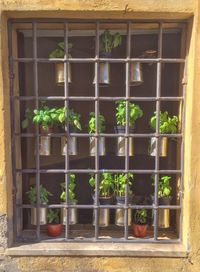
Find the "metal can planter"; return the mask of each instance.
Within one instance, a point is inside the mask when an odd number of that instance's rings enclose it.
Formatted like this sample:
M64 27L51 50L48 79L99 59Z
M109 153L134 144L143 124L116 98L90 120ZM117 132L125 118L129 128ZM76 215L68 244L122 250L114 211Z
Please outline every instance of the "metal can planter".
M125 214L125 209L119 208L117 208L115 212L115 225L120 226L124 226ZM131 209L128 209L128 226L132 225L131 224ZM122 205L124 204L118 203L117 204L118 206Z
M99 137L99 142L98 140L99 146L99 156L105 156L106 154L105 142L105 138L103 137ZM96 152L95 143L95 137L90 137L90 156L95 156Z
M130 86L138 86L142 84L143 82L143 77L141 63L139 62L133 62L131 63L130 64Z
M125 140L125 137L118 137L117 140L117 156L126 156ZM131 137L129 137L129 156L133 156L134 154L133 142L133 138Z
M39 225L43 225L47 224L47 208L40 208L38 209L39 215ZM33 225L37 225L37 209L35 208L31 208L31 224Z
M160 157L166 157L167 155L167 137L162 137L158 139L158 153ZM152 137L150 141L150 155L152 156L156 156L156 137Z
M55 63L55 72L56 84L59 85L63 86L64 84L64 63ZM71 69L71 65L72 64L68 63L68 83L71 83L72 82Z
M49 136L40 136L39 139L39 154L42 156L47 156L51 155L51 137Z
M170 210L168 209L159 209L158 212L158 227L161 228L169 228L170 226Z
M69 225L72 225L77 224L77 208L71 208L70 206L69 211ZM66 223L66 208L61 208L61 221L64 226ZM78 202L75 201L69 204L74 205Z
M100 87L105 87L109 85L110 83L110 64L107 62L102 62L100 63L99 64L99 72L98 76L99 84ZM96 83L96 77L94 77L93 85L94 84Z
M105 227L109 226L110 216L110 209L106 208L100 208L99 211L99 226L101 227ZM95 225L95 211L93 211L93 225Z
M69 137L69 155L77 155L77 138L73 136L74 137ZM66 147L67 141L67 137L63 136L61 138L61 155L65 155L66 153Z

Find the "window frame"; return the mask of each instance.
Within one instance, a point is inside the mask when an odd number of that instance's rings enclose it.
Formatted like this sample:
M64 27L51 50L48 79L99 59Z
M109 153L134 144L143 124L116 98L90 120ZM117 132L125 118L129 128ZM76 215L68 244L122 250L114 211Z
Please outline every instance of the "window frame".
M149 173L144 170L129 170L129 154L128 156L129 144L128 137L144 137L144 134L129 134L129 129L128 122L129 118L128 109L128 102L134 100L142 101L142 97L130 97L129 70L130 68L129 63L135 61L143 63L150 62L155 62L157 66L156 100L156 133L146 135L147 137L156 136L156 142L155 170L150 172L155 173L155 201L154 205L131 205L131 209L145 208L154 210L154 220L156 223L154 227L154 238L150 241L144 238L142 242L149 243L180 243L182 231L182 201L183 183L184 163L183 159L184 149L184 143L183 139L184 131L184 111L185 89L185 85L183 85L183 97L166 97L162 98L160 94L161 84L161 67L162 63L185 63L185 59L179 58L167 59L162 59L162 24L166 22L173 22L173 20L162 21L156 20L152 21L159 24L158 57L151 60L143 58L130 58L130 40L131 36L130 25L134 22L150 22L143 20L123 20L122 22L127 24L127 39L128 43L126 60L121 61L126 63L126 95L123 100L126 100L126 124L125 141L126 145L125 170L118 170L118 172L127 174L128 172L139 173ZM181 170L159 170L158 138L163 136L170 137L179 137L182 139L181 148ZM159 123L160 101L175 100L182 101L182 117L181 124L182 132L174 134L159 134ZM181 175L180 184L180 205L159 206L158 201L158 188L159 174L162 174L167 172ZM180 239L171 240L158 240L158 208L162 209L166 208L175 209L180 209L180 226L179 235ZM11 120L12 142L12 159L13 173L23 173L23 169L16 169L15 152L16 148L15 141L15 128L13 117L14 117L14 105L16 97L13 91L13 61L21 62L19 58L14 60L12 56L12 47L9 46L9 56L10 72L11 76L10 80L11 108ZM96 22L96 44L95 48L96 56L88 61L93 61L95 65L95 74L98 76L95 84L95 93L94 97L95 103L96 131L98 131L99 100L98 67L100 61L108 61L112 62L117 61L99 57L99 25L102 21L113 22L110 20L88 20L92 23ZM12 44L12 24L19 22L29 22L33 24L33 56L32 60L34 64L34 78L37 78L37 67L39 61L37 55L37 24L41 22L52 22L51 19L40 20L32 19L28 20L14 19L9 21L9 45ZM36 126L36 147L37 151L36 162L36 175L37 201L36 205L37 211L40 207L39 191L40 179L40 173L45 172L45 170L40 169L39 140L40 135L38 126ZM124 239L109 240L110 242L123 243L140 243L139 239L138 241L128 240L128 210L130 207L128 204L128 185L126 185L125 202L124 208L125 210L125 216ZM64 96L65 107L68 108L70 98L69 94L68 73L68 63L80 61L83 59L69 59L66 53L63 61L65 73ZM99 180L99 173L106 171L99 168L99 148L98 141L99 137L103 136L107 137L109 135L96 133L90 135L95 137L96 144L95 167L94 171L86 171L91 173L95 173L95 188L98 188ZM99 210L98 197L98 190L95 190L95 203L92 205L95 211L95 231L94 242L107 242L98 238L99 234L98 217ZM76 171L69 169L69 149L67 144L65 159L65 168L63 172L65 174L66 188L68 188L70 172L75 173ZM65 47L65 52L68 52L68 23L76 20L67 20L57 19L65 25L64 35ZM54 208L55 207L66 207L66 218L68 218L68 208L73 207L79 207L79 205L70 205L69 202L68 190L66 190L66 205L46 205L46 207ZM69 236L70 225L67 221L65 232L66 235L63 241L72 242L72 240ZM39 212L37 212L37 224L36 230L37 236L37 240L40 240ZM37 82L34 87L36 102L36 108L38 108L39 99ZM80 134L66 132L67 137L72 136L80 136ZM14 187L17 188L16 174L13 174L13 179ZM69 131L69 123L67 117L66 127L66 131ZM23 205L22 208L31 208L32 205ZM15 223L14 222L15 232L15 237L18 237ZM14 214L16 218L16 206L14 202ZM86 20L77 20L79 23L88 21ZM122 20L112 20L118 23ZM84 242L92 242L89 240L85 239ZM107 208L116 208L111 205ZM119 137L120 135L113 135L113 137ZM17 223L17 218L13 221ZM89 135L81 135L84 137ZM28 169L24 169L26 173ZM26 61L25 58L21 61ZM47 60L50 62L54 61Z

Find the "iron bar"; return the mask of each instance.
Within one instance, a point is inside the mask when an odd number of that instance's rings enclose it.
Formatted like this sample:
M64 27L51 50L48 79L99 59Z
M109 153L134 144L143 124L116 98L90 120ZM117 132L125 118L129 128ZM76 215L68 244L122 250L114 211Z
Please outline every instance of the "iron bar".
M158 208L157 210L158 204L158 191L159 177L159 173L156 173L155 176L155 181L154 200L155 207L154 210L154 240L157 240L158 232ZM157 68L156 87L156 96L159 97L160 97L161 91L161 62L157 63ZM156 133L159 134L160 132L160 100L156 101ZM159 26L158 46L158 55L161 59L162 55L162 23L160 23ZM159 169L159 144L159 137L157 137L156 140L156 147L155 166L155 170L158 171Z
M126 119L125 117L126 122L125 131L128 136L129 133L129 102L127 99L129 96L130 98L130 85L129 81L130 75L130 62L126 62L126 88L125 93L126 97ZM131 44L131 25L130 21L127 25L127 39L126 43L127 47L127 60L131 59L130 58ZM125 137L125 167L126 173L129 169L129 137ZM124 236L125 240L128 240L128 209L126 208L124 212ZM126 174L127 182L125 186L125 205L127 208L128 204L129 189L128 178L128 173Z
M130 133L131 134L126 134L118 133L120 134L106 133L100 133L97 135L98 134L80 133L69 133L70 136L81 137L126 137L141 138L145 138L158 137L163 136L161 137L174 138L182 138L183 136L183 134L158 134L154 133L148 134L142 134L138 133L134 134ZM36 134L32 133L15 133L15 136L18 137L35 137ZM53 137L57 137L64 136L67 134L63 133L49 133L46 135ZM39 134L39 136L45 135L43 134Z
M127 208L134 209L152 209L155 207L152 205L127 205L129 206L121 205L96 205L79 205L55 204L50 204L48 205L40 205L40 207L51 208L60 208L62 207L67 208L67 207L69 208L88 209L100 208L101 209L105 208L116 209L120 208L129 209ZM165 209L167 208L173 210L179 210L181 209L181 205L169 205L167 206L159 206L159 209ZM26 204L21 204L23 205L18 204L17 207L26 209L29 208L29 209L35 207L36 207L36 205Z
M36 199L37 207L36 209L37 221L36 231L37 235L37 240L40 240L40 225L39 221L40 217L40 212L39 208L40 204L40 161L40 149L39 145L40 145L39 129L39 125L37 123L36 125L36 189L37 201ZM33 74L34 82L34 91L36 99L35 104L37 110L39 108L38 93L38 73L37 54L37 24L35 23L32 24L33 30L33 50L34 70Z
M96 25L96 29L95 48L95 54L96 58L95 65L95 99L96 97L95 104L95 129L97 136L98 136L99 132L99 103L98 99L99 95L99 62L97 61L99 57L99 22L97 22ZM95 213L95 235L94 239L98 241L99 231L99 171L99 137L96 137L95 138L95 172L96 170L95 179L95 200L94 202L97 207L96 207L94 211Z
M93 174L102 173L108 172L109 173L124 173L126 174L130 172L130 173L141 174L181 174L181 170L156 170L150 169L152 170L146 169L140 169L142 170L136 169L130 169L127 171L123 169L99 169L98 171L94 169L72 169L68 170L62 169L40 169L39 172L40 173L80 173L84 174L93 173ZM38 171L35 169L16 169L16 173L35 173Z
M63 63L67 62L72 63L91 63L102 62L117 63L121 63L123 64L132 62L149 63L160 63L158 62L165 63L184 63L185 61L185 59L177 58L147 58L111 58L102 58L96 57L94 58L71 58L67 60L66 60L62 58L54 58L56 59L50 58L52 59L46 58L37 58L37 62L40 63ZM33 62L34 60L34 58L14 58L13 61L16 62Z
M65 99L64 106L65 104L65 109L67 109L65 113L66 120L65 121L65 128L66 138L67 142L65 146L65 169L68 170L69 170L69 123L69 98L69 92L68 73L69 73L68 68L68 23L65 23L64 26L64 49L65 53L64 72L64 93ZM71 173L67 172L65 174L65 184L66 198L66 202L69 206L69 190L70 174ZM66 239L69 239L69 208L66 208L65 213L66 211L66 218L65 231L65 235Z
M129 101L180 101L184 99L182 96L178 97L131 97L133 96L129 97L104 97L98 96L100 97L75 96L69 96L67 99L73 101L116 101L120 100ZM64 96L40 96L39 95L38 100L57 101L55 100L61 101L65 101L66 99ZM13 98L20 101L24 101L35 100L35 96L16 96Z

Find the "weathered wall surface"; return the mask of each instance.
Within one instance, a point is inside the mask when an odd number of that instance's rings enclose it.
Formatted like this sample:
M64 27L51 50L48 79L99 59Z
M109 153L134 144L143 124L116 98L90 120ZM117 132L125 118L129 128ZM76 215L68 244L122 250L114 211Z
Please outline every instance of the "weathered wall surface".
M200 12L198 0L171 0L167 1L163 0L158 1L152 0L136 1L128 0L124 1L120 0L62 0L58 1L42 0L0 0L0 93L0 201L0 250L7 246L7 232L12 226L12 217L11 164L10 131L8 69L7 40L6 24L7 18L14 17L76 17L95 18L99 17L112 18L188 18L194 14L194 18L189 47L187 84L186 115L185 152L185 191L184 198L183 239L185 244L188 244L190 252L188 258L139 258L99 257L100 258L91 257L4 257L4 250L0 251L0 271L15 271L30 272L43 271L98 272L119 272L124 271L128 272L133 271L144 272L170 272L174 271L187 272L200 272L200 244L199 240L200 234L200 175L199 171L200 167L200 107L199 103L200 91L199 85L200 77ZM11 241L13 237L9 237Z

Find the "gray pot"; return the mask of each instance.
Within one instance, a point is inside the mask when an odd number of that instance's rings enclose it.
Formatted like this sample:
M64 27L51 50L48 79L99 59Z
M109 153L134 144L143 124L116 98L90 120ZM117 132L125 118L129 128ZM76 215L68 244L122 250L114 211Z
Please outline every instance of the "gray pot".
M105 156L106 154L105 142L105 138L103 137L99 137L99 156ZM95 143L95 137L90 137L90 156L95 156L96 152Z
M169 228L170 226L170 210L168 209L158 209L158 227L161 228Z
M51 155L51 137L49 136L40 136L39 139L39 154L42 156L47 156Z
M162 137L158 139L159 143L158 144L159 152L159 156L162 157L166 157L167 155L167 144L168 140L167 137ZM149 151L151 156L156 156L156 137L152 137L150 141L150 151Z
M126 156L125 140L125 137L118 137L117 140L117 156ZM134 154L133 142L133 138L131 137L129 137L129 151L128 155L131 156L135 155Z
M99 76L98 74L99 78L98 78L99 80L99 86L102 87L107 87L110 83L110 66L109 62L100 62L99 65ZM93 85L94 84L96 83L96 77L94 77Z
M77 224L77 208L69 208L69 225L72 225ZM61 208L61 222L64 226L66 223L66 208ZM74 201L69 204L74 205L78 202L75 199ZM64 204L63 202L62 204Z
M130 65L130 86L137 86L142 84L143 82L143 77L141 63L139 62L131 62Z
M117 208L116 210L115 208L115 225L120 226L124 226L125 214L125 209L121 208ZM115 204L122 207L125 203L125 197L116 196L117 203ZM132 225L131 224L131 209L128 209L128 226ZM132 197L133 196L129 196L128 199L128 203L131 203Z
M64 63L55 63L55 76L56 84L62 86L64 85ZM68 83L71 83L72 82L71 69L71 65L72 64L68 63Z
M43 225L47 224L47 208L39 208L38 210L39 214L39 225ZM31 208L31 224L33 225L37 225L37 214L36 210L38 209L35 208Z
M69 137L69 155L77 155L77 139L74 135L73 137ZM61 139L61 155L65 155L66 152L65 151L67 138L64 136L62 136Z
M100 208L99 211L99 226L101 227L105 227L109 226L110 216L110 209L108 208ZM93 211L93 225L95 225L95 211Z

